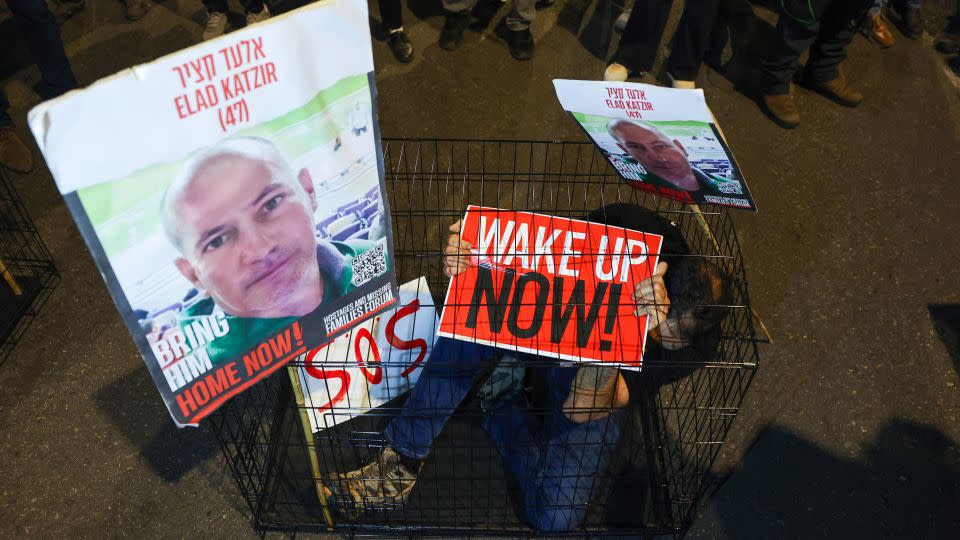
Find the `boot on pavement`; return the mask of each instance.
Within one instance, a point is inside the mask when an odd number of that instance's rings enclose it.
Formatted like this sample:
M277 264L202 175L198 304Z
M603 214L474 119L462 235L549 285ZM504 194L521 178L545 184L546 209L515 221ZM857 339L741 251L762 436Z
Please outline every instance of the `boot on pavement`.
M835 78L828 81L819 81L813 78L808 75L803 78L803 85L840 104L849 107L855 107L861 103L864 97L860 91L848 83L844 75L841 73Z
M781 127L787 129L792 129L798 126L800 122L800 114L795 102L791 93L784 94L764 94L762 97L762 104L765 111L772 120Z

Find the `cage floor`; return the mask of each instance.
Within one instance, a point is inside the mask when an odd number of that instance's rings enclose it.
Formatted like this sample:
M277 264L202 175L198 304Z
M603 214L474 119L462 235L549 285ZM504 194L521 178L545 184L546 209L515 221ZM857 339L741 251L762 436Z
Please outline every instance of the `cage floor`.
M351 518L356 508L341 506L332 498L329 502L335 529L370 533L407 530L420 533L450 531L481 534L511 531L521 534L533 532L524 515L519 488L480 424L481 411L477 400L469 400L458 410L435 441L408 501L402 506L371 503ZM326 522L302 443L302 433L294 415L282 412L279 449L269 461L271 472L255 520L258 527L265 530L276 529L324 530ZM393 416L382 413L365 415L315 435L322 478L329 479L332 473L357 468L370 461L383 443L378 435ZM584 525L586 530L605 531L650 529L648 503L650 491L648 477L633 475L596 490L598 494L612 494L613 504L593 504ZM385 408L397 412L401 399Z

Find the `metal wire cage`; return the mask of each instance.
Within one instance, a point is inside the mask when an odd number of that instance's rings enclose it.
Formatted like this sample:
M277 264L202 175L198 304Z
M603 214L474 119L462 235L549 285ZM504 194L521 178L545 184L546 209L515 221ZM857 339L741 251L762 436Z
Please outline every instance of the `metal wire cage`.
M33 320L59 281L59 275L48 252L14 188L8 173L4 168L0 167L0 277L0 365L2 365Z
M438 314L450 279L444 274L441 248L468 204L557 216L617 223L611 209L657 218L678 237L667 276L687 267L688 293L669 285L680 342L668 348L666 333L647 349L640 372L577 364L496 349L453 349L453 368L443 372L437 344L409 394L397 387L380 407L347 399L331 405L303 394L302 360L232 400L210 418L210 425L252 513L253 526L259 531L334 531L370 534L588 534L645 535L682 533L692 522L699 503L720 480L710 471L759 363L757 340L737 238L726 210L694 208L634 190L619 179L592 143L564 142L384 139L384 156L393 224L397 275L401 284L424 276ZM309 363L325 374L364 363L367 368L406 368L409 362L387 354L361 359L327 350ZM420 428L414 450L398 441L397 417L429 424L427 432ZM684 320L712 320L707 329L684 331ZM700 290L681 309L679 297ZM463 359L480 354L483 359L466 367Z

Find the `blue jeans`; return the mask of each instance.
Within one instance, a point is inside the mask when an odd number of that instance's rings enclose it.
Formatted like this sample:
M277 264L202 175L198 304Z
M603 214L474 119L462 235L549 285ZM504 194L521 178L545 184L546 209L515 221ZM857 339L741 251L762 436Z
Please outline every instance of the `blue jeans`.
M886 0L875 0L874 4L868 11L868 15L872 17L879 15ZM906 0L904 3L908 6L920 9L919 8L922 6L922 0Z
M561 408L569 392L577 368L543 368L547 387L546 413L540 416L532 414L521 392L508 395L483 417L482 424L520 487L526 517L532 525L543 531L563 531L581 526L600 476L606 471L620 437L623 411L616 411L604 418L583 423L574 423L565 416ZM391 446L402 454L420 459L426 457L435 438L472 386L474 379L486 362L496 357L496 350L490 347L439 337L431 356L398 417L387 426L385 435Z

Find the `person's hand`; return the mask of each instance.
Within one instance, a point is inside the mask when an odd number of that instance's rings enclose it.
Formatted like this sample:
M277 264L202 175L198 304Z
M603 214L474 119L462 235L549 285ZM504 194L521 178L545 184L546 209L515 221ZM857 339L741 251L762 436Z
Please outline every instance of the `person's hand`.
M467 242L463 241L460 234L463 220L459 220L449 227L449 230L452 234L448 237L443 249L444 256L444 274L450 277L457 275L465 271L469 265L470 251L471 245Z
M659 339L659 328L667 319L670 303L663 277L669 266L666 262L659 262L656 267L653 275L636 286L634 293L634 298L637 304L636 315L641 316L645 314L648 316L647 326L648 330L655 339Z

